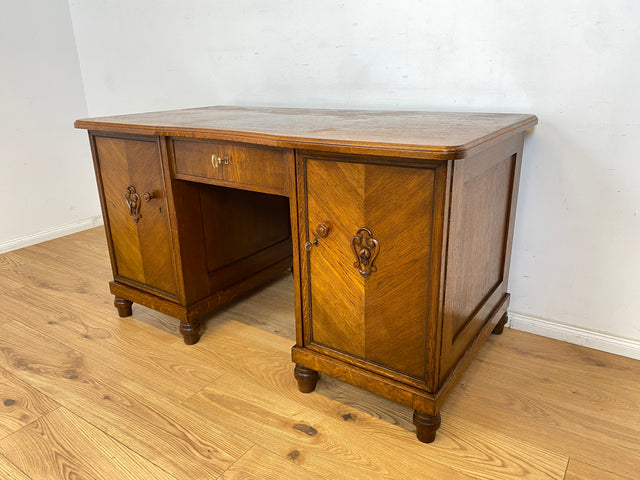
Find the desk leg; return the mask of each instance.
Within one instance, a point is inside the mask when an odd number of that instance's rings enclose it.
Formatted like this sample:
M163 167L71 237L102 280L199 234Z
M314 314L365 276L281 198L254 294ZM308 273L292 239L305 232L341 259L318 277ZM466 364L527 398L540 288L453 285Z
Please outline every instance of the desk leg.
M294 375L298 383L298 388L300 392L305 393L309 393L315 390L318 378L318 372L296 364L294 371Z
M181 321L180 325L179 330L183 337L184 343L187 345L192 345L198 342L200 335L200 320L198 319L188 321Z
M497 335L499 335L503 333L504 327L508 320L508 316L506 312L501 319L496 325L492 331L492 334Z
M416 436L419 441L425 443L430 443L434 441L436 436L436 432L440 426L441 422L441 417L439 412L434 415L430 415L415 409L413 417L413 422L416 427Z
M120 317L127 317L132 315L132 301L116 296L114 300L114 305L117 309Z

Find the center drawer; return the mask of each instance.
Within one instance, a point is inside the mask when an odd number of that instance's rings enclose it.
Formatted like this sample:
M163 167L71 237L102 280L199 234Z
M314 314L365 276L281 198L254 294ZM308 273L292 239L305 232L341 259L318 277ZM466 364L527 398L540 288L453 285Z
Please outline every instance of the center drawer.
M173 153L176 178L214 184L231 186L238 188L261 191L285 190L285 173L287 169L287 159L293 156L290 151L281 149L242 145L230 143L192 140L172 139Z

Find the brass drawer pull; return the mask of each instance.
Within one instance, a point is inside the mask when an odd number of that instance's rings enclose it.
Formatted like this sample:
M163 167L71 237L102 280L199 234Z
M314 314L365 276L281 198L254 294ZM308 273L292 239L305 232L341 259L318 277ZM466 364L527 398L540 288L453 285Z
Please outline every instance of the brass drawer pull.
M228 155L221 157L215 154L212 154L211 159L212 167L217 168L222 165L228 165L230 162L230 156Z

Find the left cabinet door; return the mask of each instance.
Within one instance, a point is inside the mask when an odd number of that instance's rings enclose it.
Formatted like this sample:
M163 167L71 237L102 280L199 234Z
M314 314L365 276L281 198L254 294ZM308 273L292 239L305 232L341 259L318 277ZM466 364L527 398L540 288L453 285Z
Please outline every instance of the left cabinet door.
M96 171L101 192L101 197L115 281L125 283L175 301L178 294L175 259L168 210L168 204L163 176L163 170L158 137L119 138L94 135L93 140Z

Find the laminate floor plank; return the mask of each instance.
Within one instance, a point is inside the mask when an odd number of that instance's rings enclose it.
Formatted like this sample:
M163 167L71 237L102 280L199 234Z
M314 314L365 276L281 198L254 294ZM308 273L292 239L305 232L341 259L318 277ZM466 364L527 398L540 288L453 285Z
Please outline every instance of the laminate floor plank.
M112 370L110 366L51 339L27 327L17 328L12 321L3 327L3 335L0 341L0 365L56 400L61 405L142 456L150 460L179 479L216 478L251 447L252 443L228 430L182 408L177 404L140 385L124 371Z
M5 457L0 453L0 477L4 480L31 480L26 474L19 469L13 464Z
M70 265L92 276L103 275L110 275L111 271L104 227L99 227L34 245L27 248L9 253L19 257L22 263L29 263L33 261L42 264L51 265L51 262L59 262L58 266Z
M527 396L545 402L551 401L555 404L569 406L577 415L590 416L604 419L610 424L635 428L640 438L640 391L636 387L638 376L634 381L632 370L630 381L626 382L609 379L594 382L588 373L593 370L601 368L585 363L582 368L587 375L577 375L573 372L568 372L560 365L551 364L547 361L516 362L514 358L502 356L499 340L482 351L470 369L471 373L468 377L468 385L483 384L501 387L507 384L515 391L526 391ZM532 367L542 373L532 379L530 374ZM508 328L503 335L509 336L514 333ZM511 365L507 370L502 365Z
M0 270L0 293L12 291L22 287L23 285L22 283L16 280L7 274L7 271ZM0 323L4 323L2 319L0 319Z
M412 478L433 479L467 479L472 478L425 458L417 456L373 437L360 435L357 430L279 395L232 375L226 375L186 401L184 405L194 411L239 432L255 443L269 449L284 459L288 459L316 474L330 478L349 479L397 479Z
M132 319L111 317L116 311L111 307L92 303L90 298L77 298L70 304L65 297L54 292L24 288L6 294L3 301L5 315L44 334L116 369L123 371L147 387L180 400L187 398L222 374L220 370L196 360L187 353L179 357L173 355L174 351L169 345L158 342L150 342L148 335L144 335L140 329L151 329L147 326L143 327ZM171 336L171 342L177 340Z
M133 304L132 309L132 317L126 317L137 322L139 327L142 325L146 326L144 335L154 335L159 340L166 344L172 344L178 340L183 341L179 329L180 321L177 319L138 304Z
M315 392L307 395L298 392L289 351L294 342L293 280L289 273L207 316L199 344L184 346L176 319L135 304L132 317L118 318L108 286L112 276L103 227L0 255L0 438L14 460L0 454L0 478L23 480L39 470L22 471L29 457L14 440L25 438L33 448L46 448L46 456L58 448L46 437L33 434L62 411L71 418L63 429L69 439L82 430L81 440L99 453L82 458L69 449L55 454L80 471L95 474L94 468L111 470L112 457L102 454L116 445L177 479L312 478L472 478L476 479L553 478L570 480L635 479L640 468L638 444L640 420L640 361L629 359L509 329L501 336L491 336L441 409L444 422L433 445L416 442L411 409L323 375ZM156 478L140 471L136 479ZM16 400L9 408L2 407L4 400Z
M58 408L58 404L54 401L34 388L20 380L3 368L0 368L0 439L1 439L11 434L40 417Z
M197 345L189 348L196 352L203 361L217 362L217 366L235 375L325 415L353 430L362 432L403 448L419 457L428 453L433 461L451 466L457 470L473 474L475 478L497 479L524 478L539 478L556 479L561 478L567 463L567 457L552 452L494 432L489 428L484 430L482 438L474 437L474 442L468 442L469 430L473 431L473 426L459 418L449 418L438 432L439 441L425 449L425 445L415 442L414 428L411 422L412 410L353 387L352 395L359 399L362 410L341 403L332 398L330 389L321 389L310 395L301 394L293 377L289 349L289 341L254 328L231 320L221 320L213 331ZM370 414L383 402L388 402L387 408L394 409L396 416L403 416L403 428L381 421ZM372 401L373 409L364 401L363 397ZM183 349L182 345L176 344L176 348ZM184 405L191 405L189 399ZM320 387L325 377L318 383Z
M21 278L25 286L63 291L72 291L84 288L88 284L94 284L108 272L104 266L100 268L96 264L91 269L88 262L75 261L37 245L29 248L45 252L37 254L30 250L28 254L23 252L19 253L22 263L9 270L14 272L17 278Z
M324 478L307 470L288 459L283 458L262 447L256 445L246 453L220 477L220 480L281 480L285 479L306 480L323 480Z
M569 463L564 480L637 480L638 476L638 472L628 472L628 475L624 475L613 473L577 460L572 459Z
M590 461L603 468L614 471L640 471L640 436L635 426L612 423L597 414L585 415L572 409L572 405L557 404L550 400L546 401L530 397L526 391L512 389L509 384L498 386L490 384L469 383L464 379L474 377L471 370L455 388L442 409L443 420L448 413L457 416L484 428L489 428L515 438L523 438L538 445L578 460Z
M305 405L319 408L326 414L345 421L355 422L364 412L392 424L396 424L409 431L415 431L412 421L413 411L387 399L327 376L321 375L316 390L320 395L312 399L307 395L300 393L293 375L293 365L290 358L291 346L295 343L291 339L269 334L259 327L254 327L249 321L243 322L236 320L236 316L221 312L214 321L210 321L208 329L200 342L192 346L186 346L180 341L175 341L173 347L181 352L187 352L202 361L275 391ZM237 351L255 352L255 355L243 355L237 360ZM246 302L253 302L253 298L248 298Z
M640 376L640 361L625 357L528 333L507 328L504 335L490 337L487 345L493 345L485 352L483 347L481 351L487 355L486 358L494 358L531 376L531 365L540 370L540 374L545 379L547 371L554 375L558 372L580 377L584 380L624 386L631 389L640 390L640 384L637 380Z
M22 249L3 253L0 254L0 272L5 273L10 270L14 270L16 267L25 263L25 261L22 255L27 249Z
M259 288L250 295L236 301L222 311L229 318L239 321L290 340L295 344L294 300L293 291L293 278L291 272L287 271L268 284Z
M0 441L0 452L33 480L59 480L80 479L111 480L135 479L174 480L174 478L149 461L137 455L90 424L63 408L59 408L35 421L19 431Z

